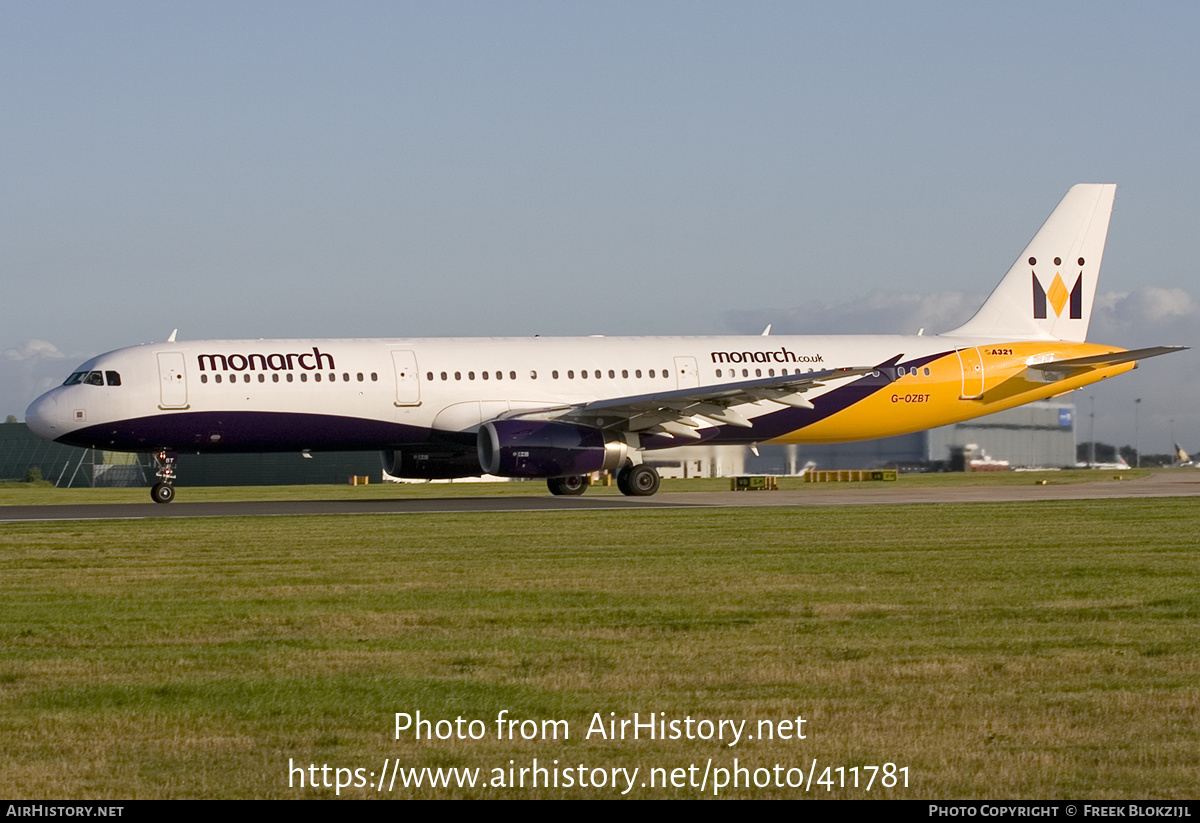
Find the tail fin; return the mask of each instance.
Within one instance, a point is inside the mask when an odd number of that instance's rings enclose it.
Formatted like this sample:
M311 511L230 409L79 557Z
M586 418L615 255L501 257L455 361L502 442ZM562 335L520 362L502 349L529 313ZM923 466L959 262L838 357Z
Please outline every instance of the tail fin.
M1116 187L1112 184L1078 184L1071 188L982 307L966 324L945 334L953 336L1011 339L1057 339L1083 342L1086 338Z

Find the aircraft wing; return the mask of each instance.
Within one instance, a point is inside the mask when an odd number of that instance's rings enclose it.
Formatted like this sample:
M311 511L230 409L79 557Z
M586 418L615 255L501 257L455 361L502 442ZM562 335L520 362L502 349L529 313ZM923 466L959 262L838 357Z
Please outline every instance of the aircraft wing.
M697 431L704 423L752 428L754 424L732 407L768 400L799 408L813 408L812 403L803 397L805 391L824 386L831 381L860 376L879 370L890 375L886 366L833 369L749 380L594 401L581 404L515 412L505 417L545 417L603 428L650 434L660 433L690 439L701 439Z

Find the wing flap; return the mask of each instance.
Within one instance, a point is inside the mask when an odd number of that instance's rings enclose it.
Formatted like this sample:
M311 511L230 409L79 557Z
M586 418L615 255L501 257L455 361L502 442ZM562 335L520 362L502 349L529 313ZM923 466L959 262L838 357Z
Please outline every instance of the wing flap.
M623 429L630 432L667 434L686 439L700 439L698 429L708 425L728 425L752 429L753 422L732 407L771 401L798 408L813 408L812 402L802 396L804 392L827 385L831 381L857 377L875 372L882 367L852 367L771 377L649 394L600 400L571 406L560 406L509 413L506 417L546 417L609 429Z

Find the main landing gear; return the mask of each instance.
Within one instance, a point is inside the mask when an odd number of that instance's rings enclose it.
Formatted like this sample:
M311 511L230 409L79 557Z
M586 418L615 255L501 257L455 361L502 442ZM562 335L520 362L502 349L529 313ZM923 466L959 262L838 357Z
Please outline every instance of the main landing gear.
M175 452L161 451L153 455L155 474L159 481L151 488L151 498L156 503L164 504L172 502L175 495L174 484L176 477L176 469L177 457Z
M653 496L660 488L660 478L656 470L651 466L644 464L623 467L617 474L617 484L620 491L627 496Z
M660 489L660 478L654 467L644 464L626 466L619 470L616 475L618 488L625 496L652 496ZM590 478L585 475L550 478L546 481L552 495L582 495L590 485Z
M546 479L550 493L554 495L570 496L581 495L586 491L590 484L590 477L585 475L571 476L551 478Z

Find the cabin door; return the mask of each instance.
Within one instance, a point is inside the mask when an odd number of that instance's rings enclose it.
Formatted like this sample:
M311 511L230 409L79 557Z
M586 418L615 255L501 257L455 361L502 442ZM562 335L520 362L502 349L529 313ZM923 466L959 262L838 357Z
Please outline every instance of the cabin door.
M982 356L977 347L964 348L957 351L962 371L962 390L961 399L977 399L982 395L984 388L984 374Z
M394 366L396 385L396 396L395 405L400 406L413 406L420 405L420 392L419 375L415 353L409 350L395 350L391 352Z
M158 352L157 357L160 374L160 409L184 409L188 406L184 355L180 352Z

